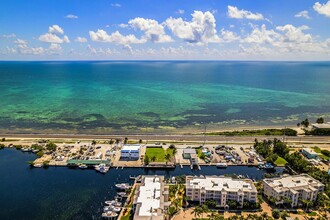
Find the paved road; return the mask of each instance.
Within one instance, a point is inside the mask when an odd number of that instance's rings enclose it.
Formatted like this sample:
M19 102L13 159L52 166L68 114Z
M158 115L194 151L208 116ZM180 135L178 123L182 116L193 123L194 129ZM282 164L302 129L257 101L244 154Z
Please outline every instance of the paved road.
M114 139L119 138L124 139L126 136L129 140L132 139L141 139L145 141L147 139L150 141L157 141L186 142L198 142L203 143L204 139L203 135L164 135L160 134L154 135L81 135L59 134L5 134L1 135L0 133L0 137L13 138L29 138L40 139L38 138L51 139L55 138L64 139ZM214 143L212 142L220 143L253 143L256 137L258 140L271 139L277 138L282 140L284 136L206 136L206 143ZM289 143L304 144L313 144L311 143L320 144L330 144L330 137L303 136L290 137L286 136L285 141Z

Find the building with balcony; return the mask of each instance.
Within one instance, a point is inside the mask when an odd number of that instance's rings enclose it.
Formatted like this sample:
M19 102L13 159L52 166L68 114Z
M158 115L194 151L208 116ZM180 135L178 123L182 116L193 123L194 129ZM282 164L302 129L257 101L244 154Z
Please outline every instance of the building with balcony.
M170 205L169 199L168 197L169 193L168 188L169 188L164 182L164 176L142 176L141 184L136 187L133 204L134 220L148 220L152 219L157 220L164 220L164 214L167 213L167 210Z
M229 177L219 176L200 176L202 177L186 176L186 194L189 200L198 202L201 204L208 200L215 200L218 207L228 208L228 201L232 200L238 203L239 207L243 207L243 202L246 201L253 202L253 203L257 202L257 190L253 183L251 179L233 179Z
M286 202L291 204L292 207L296 207L301 205L301 200L306 200L315 201L317 198L317 194L324 191L324 185L317 180L306 174L301 174L299 175L288 176L278 177L280 178L265 179L263 180L264 186L264 195L268 197L272 197L276 199L276 204L281 204Z

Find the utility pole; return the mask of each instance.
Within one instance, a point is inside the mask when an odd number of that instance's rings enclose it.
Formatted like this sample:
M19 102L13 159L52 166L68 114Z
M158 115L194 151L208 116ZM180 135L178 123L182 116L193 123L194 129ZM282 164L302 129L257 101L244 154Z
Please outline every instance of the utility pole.
M206 124L204 127L204 134L203 147L205 145L206 141Z

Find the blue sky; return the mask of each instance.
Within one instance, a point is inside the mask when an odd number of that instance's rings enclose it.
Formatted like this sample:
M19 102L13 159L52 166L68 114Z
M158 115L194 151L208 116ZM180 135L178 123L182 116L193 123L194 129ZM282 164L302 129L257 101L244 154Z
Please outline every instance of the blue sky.
M137 60L142 59L159 60L163 59L240 60L330 60L330 0L190 0L168 1L160 0L129 0L123 1L101 0L13 0L9 1L1 0L0 15L0 60L116 60L120 59Z

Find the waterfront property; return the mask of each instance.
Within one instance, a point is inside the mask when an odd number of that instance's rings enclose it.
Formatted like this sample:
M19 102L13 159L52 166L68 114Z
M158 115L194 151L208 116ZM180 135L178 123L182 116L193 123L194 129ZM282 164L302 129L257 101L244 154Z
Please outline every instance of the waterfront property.
M318 155L313 149L309 148L303 148L302 150L302 154L309 159L317 159L318 157Z
M167 210L170 205L169 199L168 194L169 196L168 186L164 182L164 176L149 176L145 175L147 176L142 176L141 185L137 186L136 189L135 196L133 204L134 218L136 220L145 220L149 219L162 220L164 219L164 215L167 211Z
M257 202L257 190L253 183L251 179L234 179L230 177L218 176L200 176L202 177L186 176L186 193L189 200L198 202L201 204L208 200L215 200L217 203L217 207L228 208L228 201L232 200L237 202L239 207L243 208L243 202L247 201L255 203Z
M183 150L182 157L185 159L189 159L191 165L193 166L198 165L198 159L196 151L194 148L186 148L184 149Z
M126 144L125 146L124 144L121 150L121 154L120 157L124 159L137 160L140 158L141 145L133 144L130 145Z
M276 204L282 204L286 202L290 203L292 207L301 206L301 200L305 200L314 201L317 199L317 194L324 191L324 185L320 182L307 174L302 174L298 175L290 176L285 176L277 178L269 179L264 179L263 181L264 185L263 190L264 188L264 195L270 198L276 198Z

